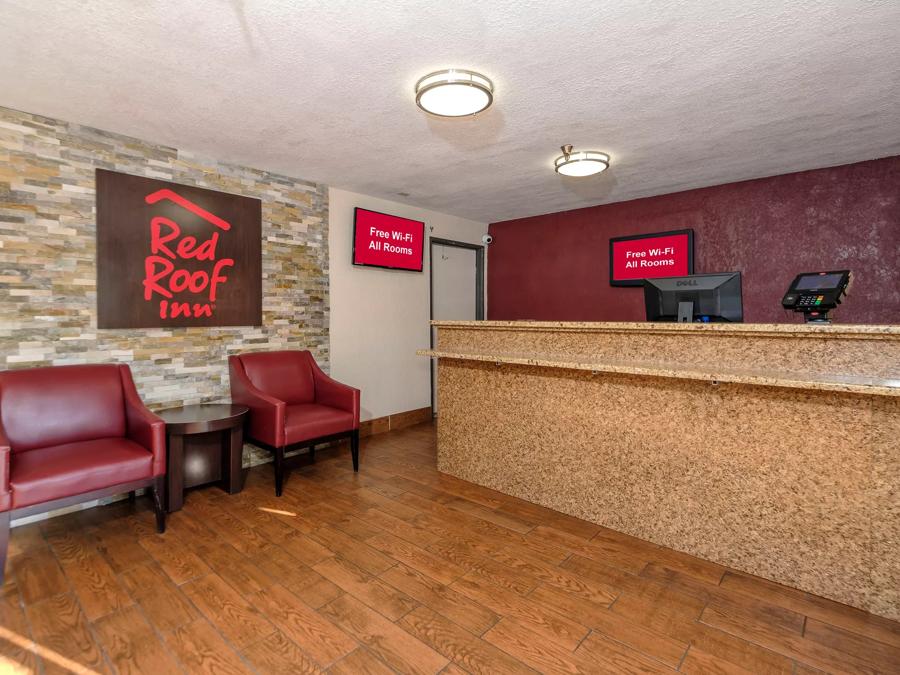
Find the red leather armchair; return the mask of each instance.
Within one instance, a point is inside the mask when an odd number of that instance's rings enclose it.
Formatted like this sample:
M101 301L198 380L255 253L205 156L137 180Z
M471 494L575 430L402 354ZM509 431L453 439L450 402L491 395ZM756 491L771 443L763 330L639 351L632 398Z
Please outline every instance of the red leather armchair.
M78 503L148 487L152 490L159 533L165 531L165 515L162 504L166 466L165 423L142 404L127 365L77 365L17 370L0 372L0 580L5 566L10 519L44 512Z
M292 446L309 446L312 456L316 444L350 436L354 472L359 470L359 433L360 391L333 380L320 369L309 351L274 351L229 356L230 379L232 402L250 407L247 436L255 443L274 452L275 460L276 495L282 495L285 449Z

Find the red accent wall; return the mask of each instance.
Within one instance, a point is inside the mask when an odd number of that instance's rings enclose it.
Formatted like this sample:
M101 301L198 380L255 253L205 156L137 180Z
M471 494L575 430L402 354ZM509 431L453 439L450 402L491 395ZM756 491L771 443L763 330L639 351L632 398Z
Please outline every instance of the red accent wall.
M643 289L610 287L608 265L609 237L690 228L695 230L695 273L742 271L745 322L799 322L801 318L785 312L780 305L781 298L797 272L850 268L855 275L850 295L834 314L835 323L900 323L900 156L725 185L490 224L489 231L495 238L488 251L488 318L498 320L534 319L541 320L644 321Z

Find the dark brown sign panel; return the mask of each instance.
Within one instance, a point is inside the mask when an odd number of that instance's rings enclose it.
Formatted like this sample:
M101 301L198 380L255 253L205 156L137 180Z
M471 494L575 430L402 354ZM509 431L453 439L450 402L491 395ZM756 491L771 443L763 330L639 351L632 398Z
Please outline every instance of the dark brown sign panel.
M257 199L98 169L96 173L97 205L97 242L98 328L118 328L262 325L261 264L261 202Z

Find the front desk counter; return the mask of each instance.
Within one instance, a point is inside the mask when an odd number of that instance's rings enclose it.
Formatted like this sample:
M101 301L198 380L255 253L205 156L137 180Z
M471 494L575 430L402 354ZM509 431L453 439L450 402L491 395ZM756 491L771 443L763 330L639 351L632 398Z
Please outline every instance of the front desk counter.
M419 353L438 358L438 467L440 471L647 540L894 619L900 615L900 326L497 322L437 322L437 346Z

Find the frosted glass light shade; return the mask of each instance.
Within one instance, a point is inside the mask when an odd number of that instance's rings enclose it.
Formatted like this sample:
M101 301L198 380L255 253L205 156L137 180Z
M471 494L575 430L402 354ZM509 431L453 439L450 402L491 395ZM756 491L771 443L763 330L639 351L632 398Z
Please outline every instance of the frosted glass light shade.
M600 173L608 168L610 159L608 154L597 151L574 151L557 157L554 163L555 171L562 175L573 177L584 177Z
M460 117L473 115L486 109L493 103L493 86L491 80L476 72L459 69L449 69L428 74L418 81L415 88L417 105L424 110L435 115L447 117Z

